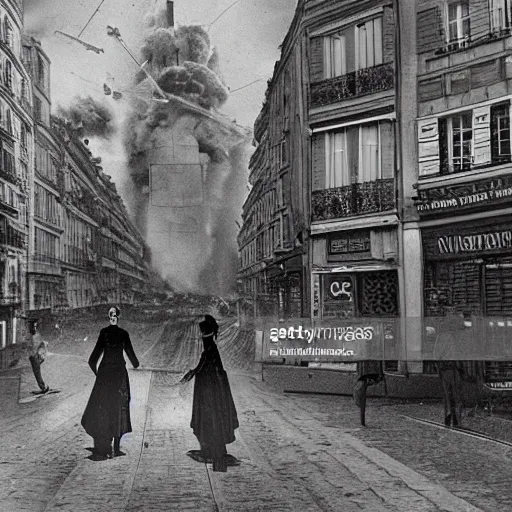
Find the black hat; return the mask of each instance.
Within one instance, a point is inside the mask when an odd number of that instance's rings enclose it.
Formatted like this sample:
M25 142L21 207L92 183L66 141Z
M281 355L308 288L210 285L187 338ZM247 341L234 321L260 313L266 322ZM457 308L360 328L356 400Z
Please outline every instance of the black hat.
M216 321L213 316L207 314L206 316L205 314L205 320L199 323L199 327L203 335L204 334L211 334L212 332L216 336L218 332L219 328L219 327Z

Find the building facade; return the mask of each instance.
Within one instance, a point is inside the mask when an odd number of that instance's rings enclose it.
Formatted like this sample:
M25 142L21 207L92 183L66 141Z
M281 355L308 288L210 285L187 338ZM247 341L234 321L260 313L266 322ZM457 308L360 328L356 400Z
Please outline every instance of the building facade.
M512 20L511 3L507 0L459 0L452 2L432 1L419 3L417 7L417 64L418 68L417 139L419 162L416 203L421 234L423 265L423 304L425 316L443 316L448 310L479 318L492 317L503 319L512 315L512 230L510 217L512 182L512 160L510 123L512 63L510 55Z
M4 366L11 359L16 358L16 347L20 337L24 312L25 290L25 274L27 263L28 223L27 212L29 178L33 170L33 140L32 98L30 77L24 65L23 60L21 37L23 25L22 2L17 0L8 0L0 2L0 195L0 350L0 366Z
M61 247L64 230L62 206L58 180L63 158L62 148L54 136L51 119L50 60L43 50L39 42L26 35L23 39L23 49L24 61L32 79L32 89L34 101L35 148L34 171L30 177L30 186L28 215L30 220L29 225L28 263L27 272L27 302L28 310L55 310L66 307L65 294L65 282L60 259Z
M238 278L243 293L252 297L258 316L277 315L281 317L300 317L307 311L308 296L307 252L303 249L307 224L307 209L303 192L307 190L307 169L303 166L307 155L308 134L304 129L305 123L303 76L303 62L305 58L305 48L301 30L302 12L303 5L299 5L291 27L283 43L281 59L276 64L273 76L269 82L262 110L255 123L254 130L256 148L251 158L249 180L252 188L244 205L242 214L243 222L238 238L240 259Z

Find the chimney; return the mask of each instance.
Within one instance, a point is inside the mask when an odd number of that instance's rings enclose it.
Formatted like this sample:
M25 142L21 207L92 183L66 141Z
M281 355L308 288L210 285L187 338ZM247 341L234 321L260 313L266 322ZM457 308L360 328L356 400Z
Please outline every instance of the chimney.
M171 0L167 0L167 22L169 27L174 27L174 2Z

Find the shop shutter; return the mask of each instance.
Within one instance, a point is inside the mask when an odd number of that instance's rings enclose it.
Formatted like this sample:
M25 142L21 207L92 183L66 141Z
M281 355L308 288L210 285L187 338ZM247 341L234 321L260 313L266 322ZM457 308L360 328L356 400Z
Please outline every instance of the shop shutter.
M487 265L485 271L485 294L486 316L512 316L512 262L510 261L504 265Z
M430 280L430 285L434 288L438 289L446 298L446 303L437 310L432 306L432 311L428 314L435 315L442 315L444 306L454 307L456 311L467 313L480 314L481 310L481 289L480 266L478 263L466 262L440 262L436 264L427 265L428 273L425 277Z
M473 111L473 165L483 165L491 162L491 151L490 106L485 106L483 107L475 108Z
M444 35L442 25L442 18L440 9L438 6L418 12L417 19L417 52L421 53L440 48L444 45Z
M440 166L439 143L438 118L430 118L428 119L422 119L418 120L418 146L419 168L419 176L426 176L439 173Z

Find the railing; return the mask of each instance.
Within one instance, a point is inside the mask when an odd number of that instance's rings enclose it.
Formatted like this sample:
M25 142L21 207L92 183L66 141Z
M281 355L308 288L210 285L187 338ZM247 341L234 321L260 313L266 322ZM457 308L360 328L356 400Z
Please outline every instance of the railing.
M395 190L394 179L383 179L370 182L356 183L343 187L314 191L312 194L312 221L320 221L367 214L389 211L395 209Z
M10 225L8 221L4 218L0 222L0 245L6 245L20 249L24 249L26 246L26 236L23 232L19 231Z
M61 274L62 272L61 263L60 259L43 254L36 253L29 258L29 262L28 269L29 273L56 274Z
M311 106L316 107L331 104L348 98L357 97L390 89L394 87L394 68L393 63L387 63L359 70L337 77L327 79L311 84Z

